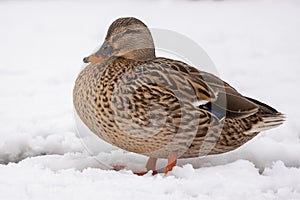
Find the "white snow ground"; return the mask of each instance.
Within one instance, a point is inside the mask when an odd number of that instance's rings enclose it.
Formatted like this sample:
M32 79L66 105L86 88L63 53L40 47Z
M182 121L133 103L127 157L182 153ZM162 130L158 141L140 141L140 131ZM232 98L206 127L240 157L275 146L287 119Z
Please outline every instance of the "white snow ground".
M299 110L300 38L300 2L296 0L280 0L176 1L85 1L0 1L0 53L1 57L0 72L0 137L0 199L166 199L300 199L300 115ZM159 174L155 176L148 175L141 177L133 175L130 170L114 171L109 169L109 165L127 165L129 169L142 169L147 158L131 153L127 153L102 142L87 131L81 131L81 137L76 133L72 101L72 90L75 79L82 65L82 58L90 53L102 42L109 24L119 16L135 16L147 23L149 27L169 29L183 34L194 40L205 49L215 63L222 78L230 83L242 93L268 103L287 115L287 121L283 126L263 133L236 151L221 155L180 161L179 165L168 175ZM158 166L163 166L166 162L162 160Z

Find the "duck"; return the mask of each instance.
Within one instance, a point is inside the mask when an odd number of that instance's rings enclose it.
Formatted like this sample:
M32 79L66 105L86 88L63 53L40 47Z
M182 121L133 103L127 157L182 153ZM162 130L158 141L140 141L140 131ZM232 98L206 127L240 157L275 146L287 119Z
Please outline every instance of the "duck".
M73 102L76 112L84 124L101 139L124 150L147 156L146 172L135 172L140 175L150 172L157 174L156 164L158 159L167 159L168 162L163 173L168 174L176 164L178 159L185 158L194 158L209 155L226 153L240 147L263 131L280 126L285 120L285 116L270 106L252 98L244 96L226 82L215 75L198 69L182 61L156 56L154 42L149 28L139 19L132 17L117 18L109 27L105 38L99 50L82 60L88 65L78 74L73 91Z

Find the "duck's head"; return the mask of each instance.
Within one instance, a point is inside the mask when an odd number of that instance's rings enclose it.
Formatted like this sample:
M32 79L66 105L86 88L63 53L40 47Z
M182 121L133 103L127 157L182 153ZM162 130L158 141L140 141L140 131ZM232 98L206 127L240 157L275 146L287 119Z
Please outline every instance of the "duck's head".
M111 24L109 28L104 42L99 50L95 53L83 59L84 63L89 63L102 62L107 60L111 58L120 57L136 60L142 61L151 60L155 58L155 52L154 43L150 31L144 23L137 19L132 17L126 18L120 18L115 21Z

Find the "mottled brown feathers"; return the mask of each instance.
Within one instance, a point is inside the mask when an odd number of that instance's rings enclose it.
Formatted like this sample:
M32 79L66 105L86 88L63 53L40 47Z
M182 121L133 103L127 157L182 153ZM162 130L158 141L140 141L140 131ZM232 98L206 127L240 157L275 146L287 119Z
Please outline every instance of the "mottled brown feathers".
M91 131L104 140L125 150L150 156L154 158L167 158L172 152L176 152L182 158L189 158L209 154L215 154L227 152L237 148L257 135L261 131L283 124L284 116L269 106L258 101L243 96L228 84L214 75L199 70L182 62L165 58L155 58L154 46L150 32L144 23L134 18L123 18L115 21L108 30L107 37L113 47L119 46L123 52L128 52L127 56L124 54L110 58L102 62L92 63L82 70L76 81L73 93L74 105L78 115ZM129 40L137 37L142 37L141 42L153 47L150 51L140 48L127 50L135 44L140 47L137 41L133 42ZM139 34L140 28L144 30L143 34ZM112 38L117 34L118 38Z

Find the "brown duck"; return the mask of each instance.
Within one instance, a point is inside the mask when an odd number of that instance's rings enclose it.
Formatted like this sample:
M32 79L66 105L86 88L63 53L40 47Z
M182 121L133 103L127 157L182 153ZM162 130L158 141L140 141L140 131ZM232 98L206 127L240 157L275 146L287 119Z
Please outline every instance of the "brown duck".
M156 162L158 158L168 158L168 164L164 173L170 172L175 164L178 158L191 158L211 154L220 154L236 149L254 137L261 131L270 129L282 124L284 120L284 116L273 108L256 100L243 96L227 83L212 74L201 71L183 62L166 58L156 57L154 43L150 31L144 23L134 17L118 19L112 23L108 30L104 43L97 52L88 57L84 58L84 63L91 63L82 70L76 81L73 93L73 101L78 115L90 130L102 139L125 150L149 156L146 166L147 170L156 170Z

